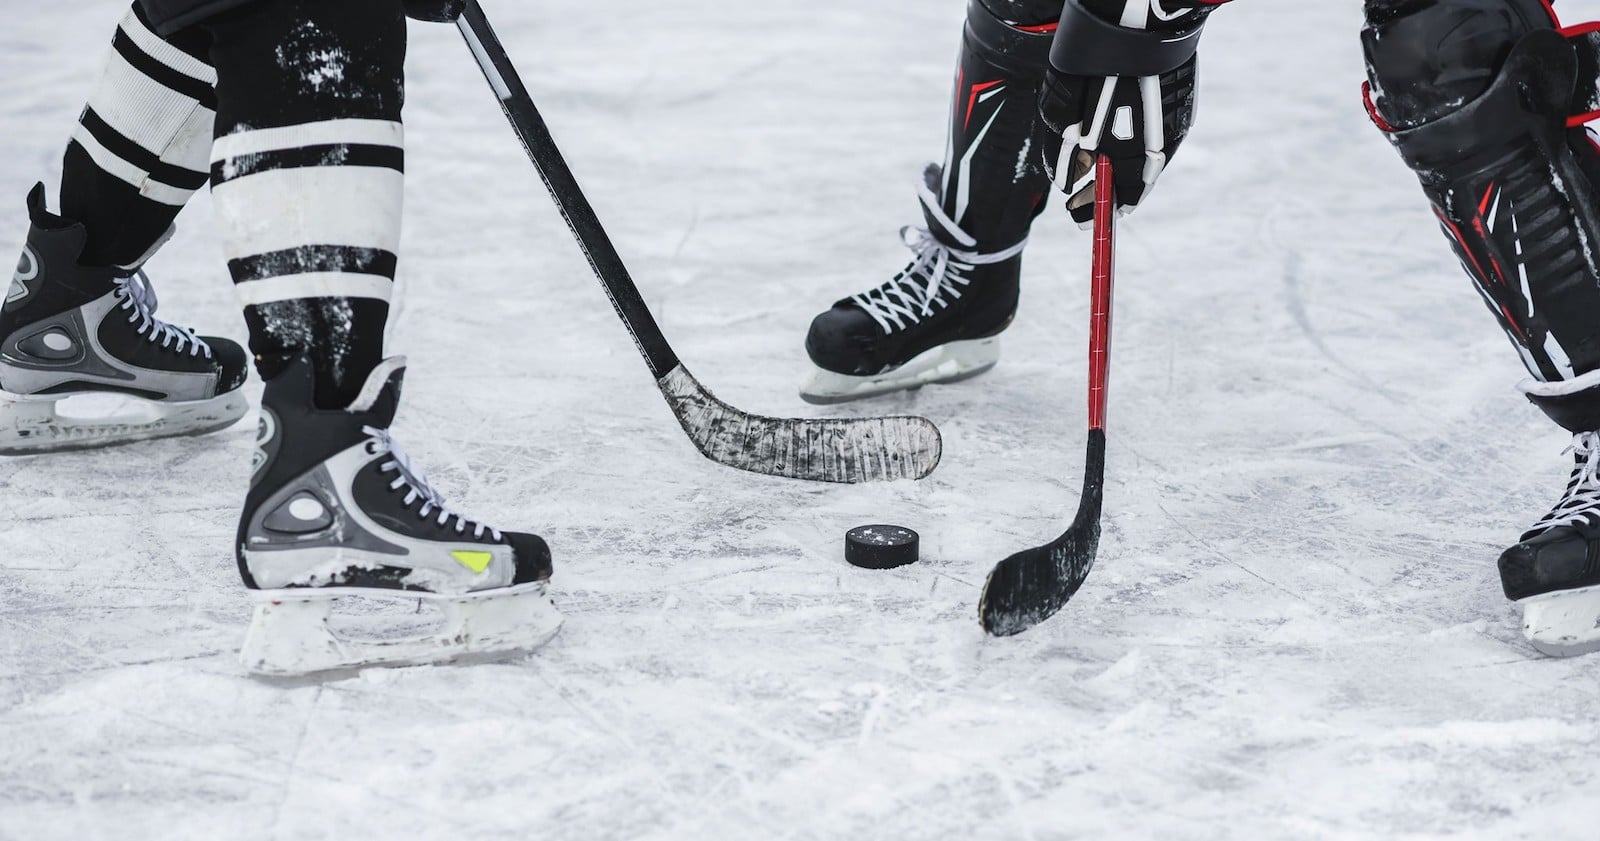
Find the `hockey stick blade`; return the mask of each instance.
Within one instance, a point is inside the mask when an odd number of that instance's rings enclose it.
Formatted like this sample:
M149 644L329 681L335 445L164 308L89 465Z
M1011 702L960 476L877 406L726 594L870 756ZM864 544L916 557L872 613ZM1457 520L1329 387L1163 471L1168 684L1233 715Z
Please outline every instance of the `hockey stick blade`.
M1001 561L990 573L980 600L980 621L985 631L994 636L1012 636L1029 629L1057 613L1077 592L1088 576L1095 562L1101 530L1105 444L1103 430L1091 430L1088 440L1083 491L1074 521L1064 533L1048 544L1018 552Z
M1105 432L1115 248L1115 194L1111 158L1100 154L1095 163L1095 212L1090 317L1088 396L1088 437L1083 488L1077 513L1070 527L1053 542L1009 556L992 570L980 599L979 612L982 627L993 636L1011 636L1022 632L1053 616L1077 593L1095 563L1100 535L1105 463Z
M681 364L657 382L688 437L706 457L725 465L757 473L815 481L849 483L923 478L933 471L941 458L942 442L937 426L924 418L911 416L846 419L790 419L754 416L728 405L706 390Z
M848 483L925 477L940 461L943 444L937 427L927 419L913 416L845 419L783 419L747 414L716 398L684 368L659 328L593 209L583 193L478 2L470 2L457 22L461 33L524 148L627 329L684 431L703 455L722 464L755 473L814 481Z

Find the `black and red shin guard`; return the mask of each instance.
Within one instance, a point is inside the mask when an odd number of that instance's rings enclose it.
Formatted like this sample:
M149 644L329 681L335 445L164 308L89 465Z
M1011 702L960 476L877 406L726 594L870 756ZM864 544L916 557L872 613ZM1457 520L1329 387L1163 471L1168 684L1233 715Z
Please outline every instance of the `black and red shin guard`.
M1600 367L1600 152L1583 128L1579 53L1572 33L1561 29L1544 0L1369 0L1363 38L1370 80L1367 99L1370 114L1415 172L1461 262L1535 379L1544 382L1572 381Z
M1039 88L1048 67L1049 50L1062 6L1061 0L970 0L952 97L948 143L937 191L944 214L977 242L978 251L1000 251L1025 239L1032 221L1043 208L1051 186L1042 167L1035 137Z

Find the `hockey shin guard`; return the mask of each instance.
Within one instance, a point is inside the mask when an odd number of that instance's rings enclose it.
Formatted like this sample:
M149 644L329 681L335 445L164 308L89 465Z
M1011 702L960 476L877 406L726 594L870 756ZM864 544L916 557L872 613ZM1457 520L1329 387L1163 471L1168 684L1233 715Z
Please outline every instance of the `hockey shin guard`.
M1542 0L1369 0L1363 38L1370 80L1369 112L1417 175L1458 257L1536 381L1567 381L1600 367L1600 154L1573 115L1585 107L1575 93L1594 86L1592 75L1580 86L1581 43L1559 30Z
M970 0L952 99L949 135L938 191L941 209L956 225L976 239L980 251L999 251L1023 241L1033 220L1042 209L1051 185L1041 165L1035 137L1038 91L1048 65L1049 49L1062 3L1021 0Z
M350 403L382 356L383 333L396 269L401 220L403 161L401 113L406 30L400 4L384 0L358 0L333 4L313 0L258 3L219 17L205 25L213 33L219 107L211 173L212 190L229 268L245 314L260 374L269 380L295 356L306 355L315 368L318 406L335 409Z

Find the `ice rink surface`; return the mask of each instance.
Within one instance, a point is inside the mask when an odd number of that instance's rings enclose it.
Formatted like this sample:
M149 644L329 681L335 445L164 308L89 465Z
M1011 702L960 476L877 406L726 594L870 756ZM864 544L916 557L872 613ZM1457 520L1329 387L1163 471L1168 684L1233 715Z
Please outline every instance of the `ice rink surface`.
M252 419L214 437L0 462L0 839L830 839L1597 839L1600 831L1600 656L1558 662L1535 655L1500 592L1493 559L1560 494L1566 438L1511 389L1522 367L1451 256L1411 175L1361 112L1358 2L1245 0L1215 17L1204 45L1200 124L1149 203L1121 228L1105 527L1098 569L1066 612L1023 637L986 640L974 617L979 586L994 560L1057 535L1075 510L1082 469L1088 238L1054 210L1034 229L1021 310L996 371L971 382L835 409L831 414L922 413L943 426L946 460L929 480L844 488L743 475L700 458L682 436L452 28L413 25L403 306L391 345L413 359L397 434L460 510L549 537L566 628L548 648L515 663L391 670L281 685L245 678L235 659L249 611L229 548L254 436ZM487 8L678 353L715 393L751 412L818 416L796 398L808 319L836 298L881 282L904 261L895 228L917 220L913 182L922 160L939 158L962 1L748 3L527 1ZM11 1L0 37L0 253L21 246L26 188L58 173L59 156L123 7L110 0ZM203 195L151 268L167 319L244 339ZM845 529L874 521L920 530L923 562L889 573L854 569L841 559ZM1600 2L1566 3L1568 20L1600 15Z

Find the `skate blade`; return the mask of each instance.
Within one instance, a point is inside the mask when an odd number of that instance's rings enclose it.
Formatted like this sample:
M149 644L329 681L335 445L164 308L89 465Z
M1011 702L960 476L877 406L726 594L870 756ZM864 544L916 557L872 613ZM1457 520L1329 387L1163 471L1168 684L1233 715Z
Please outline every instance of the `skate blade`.
M1529 643L1542 654L1555 657L1574 656L1600 650L1600 586L1555 592L1529 597L1518 602L1523 608L1524 634Z
M60 405L67 397L35 399L0 392L0 455L25 455L97 448L165 437L205 434L231 426L245 414L249 407L248 400L236 390L207 400L180 402L151 401L123 395L95 394L76 395L72 398L109 406L115 411L83 416L61 412Z
M564 620L549 598L544 581L454 596L364 588L287 589L251 591L254 613L239 659L247 671L256 675L285 677L373 666L406 666L492 658L536 649L555 637ZM437 608L437 618L422 632L392 634L396 611L386 611L389 633L379 632L377 620L355 628L348 622L335 621L334 608L343 599L353 599L386 608L419 602Z
M996 365L1000 356L998 335L982 339L952 342L929 349L901 366L879 374L864 376L843 375L814 366L800 389L801 398L811 404L832 405L929 385L959 382L985 373Z

